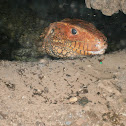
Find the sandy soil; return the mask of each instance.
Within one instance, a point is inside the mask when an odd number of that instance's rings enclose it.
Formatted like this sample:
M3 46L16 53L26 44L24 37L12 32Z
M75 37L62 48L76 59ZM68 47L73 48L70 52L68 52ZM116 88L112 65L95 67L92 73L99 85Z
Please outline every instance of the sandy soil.
M126 126L126 50L121 51L113 53L100 56L88 57L83 59L69 60L56 60L44 59L37 62L20 62L0 61L0 126ZM104 59L100 65L99 60Z

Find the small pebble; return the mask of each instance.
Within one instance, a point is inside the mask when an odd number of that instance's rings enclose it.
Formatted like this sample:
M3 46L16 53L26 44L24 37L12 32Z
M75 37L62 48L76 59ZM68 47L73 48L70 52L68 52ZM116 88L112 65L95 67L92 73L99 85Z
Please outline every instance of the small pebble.
M92 65L88 65L86 66L90 68L91 66Z
M67 124L65 125L71 125L71 121L64 122Z
M76 97L72 97L69 99L70 103L73 103L77 101L79 99Z

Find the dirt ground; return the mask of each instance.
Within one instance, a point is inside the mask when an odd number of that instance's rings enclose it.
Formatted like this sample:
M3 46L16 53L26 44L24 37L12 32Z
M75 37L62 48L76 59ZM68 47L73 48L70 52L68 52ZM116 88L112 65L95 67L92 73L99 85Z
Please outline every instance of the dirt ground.
M125 50L99 56L89 57L83 59L67 60L59 60L43 59L38 62L32 62L0 61L0 126L126 126L126 50ZM101 63L100 60L104 60Z

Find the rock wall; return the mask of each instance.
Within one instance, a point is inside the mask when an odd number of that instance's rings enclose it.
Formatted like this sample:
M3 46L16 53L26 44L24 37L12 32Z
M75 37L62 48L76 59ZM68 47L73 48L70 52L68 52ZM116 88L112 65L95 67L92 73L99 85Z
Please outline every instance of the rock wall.
M86 6L89 8L93 8L98 10L102 10L100 11L105 15L110 16L115 13L119 13L117 12L122 11L125 15L126 13L126 0L85 0Z

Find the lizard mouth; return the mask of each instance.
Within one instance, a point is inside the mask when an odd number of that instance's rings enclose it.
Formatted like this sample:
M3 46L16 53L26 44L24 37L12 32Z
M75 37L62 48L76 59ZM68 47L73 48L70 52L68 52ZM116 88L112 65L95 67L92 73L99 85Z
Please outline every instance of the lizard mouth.
M91 53L93 55L100 54L104 54L105 53L105 49L101 49L100 51L88 51L88 53Z
M106 49L107 49L107 45L104 45L100 50L96 51L89 51L87 52L93 55L102 54L104 54Z

